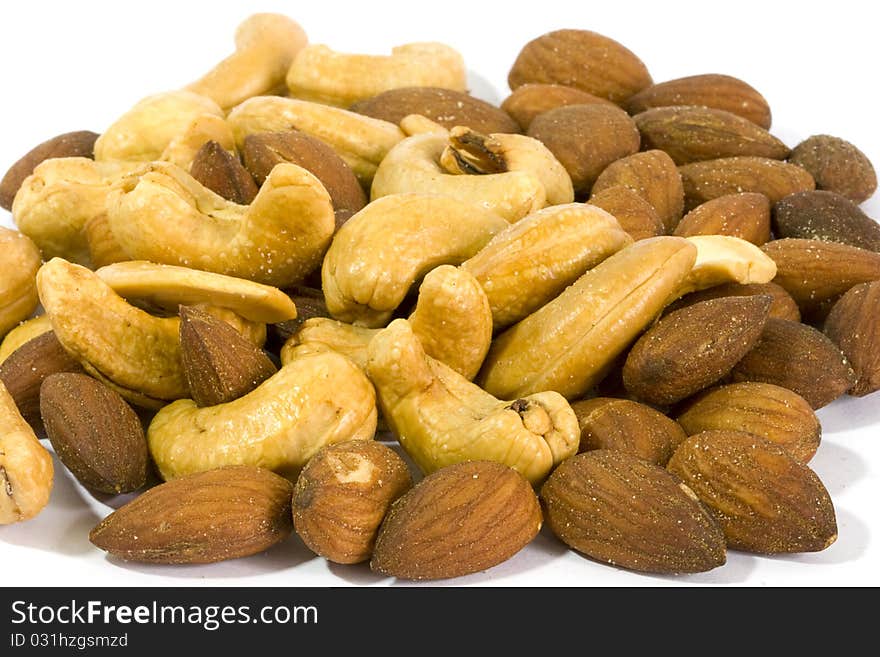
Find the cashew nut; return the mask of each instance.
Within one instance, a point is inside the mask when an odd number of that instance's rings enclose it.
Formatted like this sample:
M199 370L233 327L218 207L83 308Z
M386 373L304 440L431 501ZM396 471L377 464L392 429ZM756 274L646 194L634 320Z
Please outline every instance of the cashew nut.
M11 330L0 343L0 365L4 361L15 351L20 347L32 339L44 333L52 330L51 323L47 315L44 314L23 322Z
M291 477L324 445L351 439L372 439L376 430L377 412L374 389L361 370L344 356L329 350L301 351L293 359L253 391L232 402L200 408L191 400L181 400L164 407L153 419L148 429L147 438L152 456L162 476L166 480L227 465L241 464L263 467Z
M200 184L185 171L171 164L155 162L143 169L122 179L114 187L107 201L108 220L114 235L122 247L134 259L192 267L282 287L296 284L319 265L335 228L334 213L329 195L317 178L301 167L285 163L275 166L250 206L241 206L227 201Z
M29 317L37 306L38 299L35 283L35 276L41 264L40 253L35 244L25 235L16 231L0 226L0 338L23 320Z
M736 237L720 235L704 235L686 238L697 248L697 257L692 269L679 288L670 299L670 302L689 293L727 283L754 284L769 283L776 275L776 263L757 246L745 240Z
M391 55L374 55L338 53L323 45L310 45L302 49L295 57L286 78L291 97L347 108L356 102L389 90L406 87L437 87L466 92L466 72L463 59L455 49L440 43L427 42L406 44L392 48Z
M487 210L450 197L421 194L404 194L384 197L373 202L357 213L337 232L323 262L322 280L327 308L335 318L362 326L383 327L413 284L434 268L443 264L458 264L472 256L508 223L501 217Z
M88 249L88 258L87 263L92 267L102 267L112 264L130 260L129 256L122 248L114 236L110 228L106 212L102 212L87 220L82 230Z
M184 169L189 170L200 148L209 141L217 142L224 149L228 151L235 151L234 137L231 128L225 119L212 114L203 114L195 117L181 133L172 138L158 159L162 161L169 162Z
M426 474L451 464L468 460L494 460L514 468L533 483L538 483L548 474L553 466L577 452L580 434L575 412L557 392L543 392L511 402L498 400L443 364L427 356L407 321L400 319L393 322L369 343L367 372L375 386L382 411L391 429L406 451Z

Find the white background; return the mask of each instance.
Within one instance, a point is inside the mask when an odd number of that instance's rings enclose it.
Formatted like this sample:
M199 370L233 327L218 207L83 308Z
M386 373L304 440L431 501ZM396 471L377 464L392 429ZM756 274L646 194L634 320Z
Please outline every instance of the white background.
M627 2L419 2L207 2L37 2L0 2L0 85L0 172L40 141L62 132L87 128L99 132L142 96L182 86L203 73L230 51L235 25L252 11L280 11L300 21L312 40L342 51L382 53L393 45L420 40L444 41L465 55L473 94L498 103L509 93L505 77L522 44L546 31L566 27L592 29L621 41L644 60L657 81L699 73L727 73L745 79L768 97L774 116L773 132L791 146L811 134L826 133L850 139L880 166L877 78L880 61L873 4L862 1L721 3L631 0ZM812 464L836 503L840 539L824 553L763 558L730 552L727 565L709 573L678 578L638 575L593 563L568 551L545 531L518 556L491 571L447 582L451 585L880 585L880 435L880 393L860 400L845 398L820 411L824 440ZM35 520L0 528L2 585L205 585L328 586L391 584L395 581L372 574L367 566L335 566L315 557L294 537L262 555L221 564L196 567L152 567L109 560L88 542L87 533L111 508L87 494L58 463L51 505ZM872 217L880 217L880 201L876 197L863 206ZM0 210L0 224L10 225L10 216Z

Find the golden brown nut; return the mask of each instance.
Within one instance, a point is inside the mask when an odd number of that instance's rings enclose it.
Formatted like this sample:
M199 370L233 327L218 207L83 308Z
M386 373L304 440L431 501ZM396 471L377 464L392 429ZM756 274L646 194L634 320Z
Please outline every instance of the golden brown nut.
M0 337L4 336L16 325L30 316L36 308L38 302L35 277L41 263L40 253L35 244L22 233L0 226Z

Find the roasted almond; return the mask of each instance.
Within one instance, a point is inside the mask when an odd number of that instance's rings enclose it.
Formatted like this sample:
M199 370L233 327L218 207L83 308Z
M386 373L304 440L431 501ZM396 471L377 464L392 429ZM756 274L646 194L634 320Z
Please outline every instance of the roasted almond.
M76 373L52 374L43 381L40 393L40 410L47 436L60 460L86 488L100 493L117 494L134 491L143 486L146 480L148 463L148 448L142 425L137 415L119 394L87 375Z
M695 304L673 312L662 318L637 341L630 351L623 369L623 381L628 391L638 398L657 405L670 405L688 397L713 384L729 373L739 360L752 349L759 339L768 316L772 299L764 296L724 297Z
M547 33L529 42L521 50L508 75L508 82L512 91L527 83L551 83L573 87L619 104L624 102L633 95L652 84L652 79L644 63L634 54L618 42L595 32L573 29L563 29Z
M469 461L442 468L425 478L393 504L380 529L371 561L373 571L403 579L441 579L461 576L485 570L505 561L518 552L536 536L542 524L542 516L540 506L529 482L513 469L498 463L487 461Z
M258 193L259 189L250 173L241 163L237 157L223 148L220 144L214 141L208 141L197 151L190 168L191 176L206 187L225 199L237 204L246 205L251 203Z
M837 539L836 519L830 495L814 472L790 456L783 448L753 434L730 431L707 431L688 438L676 451L669 463L668 470L682 479L696 494L723 530L728 548L764 554L822 551Z
M537 115L555 108L569 105L584 104L614 104L608 100L569 86L558 84L532 83L520 86L500 105L521 127L523 131L527 131L532 121Z
M731 371L732 380L738 382L745 381L771 383L791 390L803 397L815 409L823 407L847 392L855 384L856 377L844 354L830 339L814 328L801 323L777 319L768 319L759 339L752 350L742 358Z
M641 91L629 99L626 104L627 111L634 115L656 107L681 106L702 106L727 111L747 119L765 130L771 127L771 111L765 98L752 87L743 81L732 76L713 74L704 74L681 78L653 85Z
M704 392L691 402L676 420L689 436L712 430L738 431L760 436L783 448L798 462L807 463L814 455L820 443L821 435L821 426L815 412L804 398L789 389L767 383L746 382L720 386Z
M292 486L288 480L265 469L248 466L230 466L182 477L154 487L108 516L91 531L89 538L94 545L123 560L167 564L191 564L212 563L259 553L286 538L292 531L291 508Z
M721 196L703 203L692 210L679 222L673 234L684 237L699 235L727 235L740 238L760 246L770 240L770 200L761 193L745 192Z
M722 565L726 562L725 540L720 529L690 489L662 468L620 451L598 450L577 455L561 463L540 490L548 525L557 537L573 549L597 561L641 572L666 573L689 573L706 571Z
M783 288L774 282L761 284L750 284L728 283L712 287L686 295L667 307L665 311L670 312L693 304L712 299L735 296L754 296L767 295L773 299L769 312L769 317L790 320L798 322L802 319L798 307L791 295Z
M665 234L665 227L655 209L637 193L626 187L616 185L591 195L588 203L606 211L613 215L624 230L636 241Z
M790 195L777 202L773 209L773 231L777 238L800 238L836 242L874 251L880 251L880 224L869 217L853 202L841 195L827 191L809 191Z
M849 142L836 137L825 135L815 135L798 144L792 151L789 161L809 171L816 181L817 189L835 192L857 203L861 203L871 197L877 188L877 178L875 170L867 156L855 146Z
M880 389L880 281L854 286L836 302L825 321L824 332L842 351L849 361L856 375L856 381L848 393L855 396L863 396Z

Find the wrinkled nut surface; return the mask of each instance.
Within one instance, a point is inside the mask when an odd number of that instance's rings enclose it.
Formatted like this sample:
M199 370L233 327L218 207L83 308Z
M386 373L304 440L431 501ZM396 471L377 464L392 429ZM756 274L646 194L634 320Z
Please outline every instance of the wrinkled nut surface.
M627 187L616 185L605 189L590 196L589 204L602 209L614 216L622 228L631 236L634 241L660 236L666 234L666 228L653 206L641 196Z
M851 143L836 137L825 135L815 135L798 144L793 150L789 161L807 170L816 180L817 189L835 192L857 203L861 203L873 195L877 187L877 177L873 166L865 154Z
M861 284L853 287L834 305L824 324L824 333L839 346L851 365L856 376L855 383L848 392L854 396L863 396L880 389L880 324L877 320L880 315L880 282Z
M735 194L725 195L705 202L691 210L676 226L673 234L684 237L690 237L700 235L725 235L740 238L760 246L770 240L771 218L771 207L769 199L761 193L744 192Z
M190 168L190 173L195 180L225 199L236 204L247 205L255 198L259 190L251 175L243 166L236 155L232 154L215 141L208 141L197 152Z
M40 443L31 428L20 415L4 384L0 381L0 526L27 520L37 515L48 503L53 484L54 469L51 455Z
M296 481L293 497L293 519L295 530L309 549L335 563L351 564L366 561L371 557L380 526L392 503L412 487L412 480L406 464L392 449L378 442L366 440L356 440L325 446L309 461Z
M94 216L87 221L82 230L88 248L88 261L91 267L101 267L116 263L130 261L129 257L114 236L108 222L106 213L103 212Z
M797 238L836 242L873 251L880 252L880 225L864 213L859 206L845 197L830 191L809 191L790 195L777 202L773 208L773 230L776 238Z
M527 131L534 118L544 112L563 106L579 104L611 104L611 101L573 87L560 84L536 83L530 83L517 87L503 102L500 108L515 119L523 131Z
M688 294L668 306L664 312L670 312L700 302L723 297L746 296L769 296L773 300L770 307L769 316L799 322L801 318L798 307L791 295L774 282L745 284L737 283L726 283Z
M47 315L43 314L36 317L26 320L18 325L7 333L0 343L0 365L13 353L27 342L46 332L51 330L51 323Z
M20 322L28 318L35 310L38 302L35 277L41 263L40 252L32 240L22 233L0 226L0 337L4 336Z

